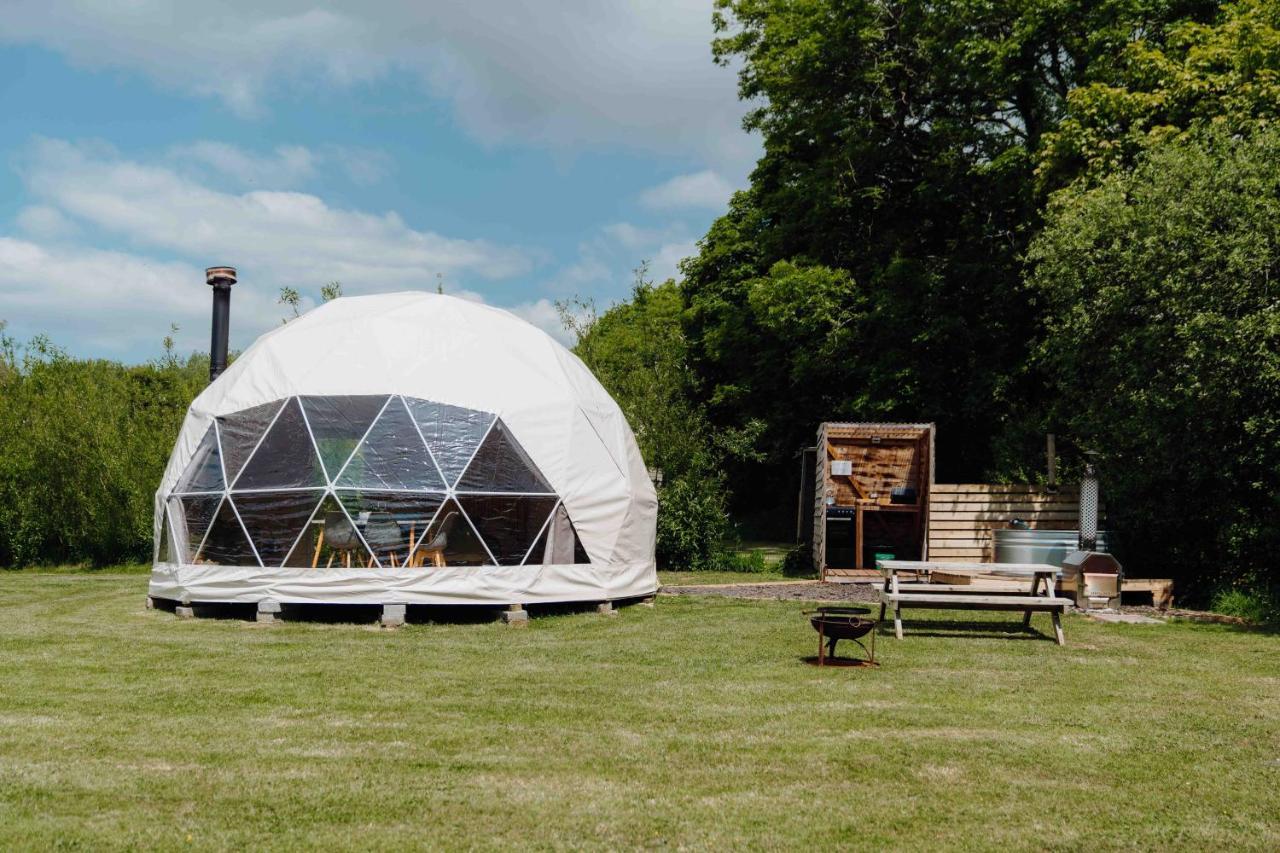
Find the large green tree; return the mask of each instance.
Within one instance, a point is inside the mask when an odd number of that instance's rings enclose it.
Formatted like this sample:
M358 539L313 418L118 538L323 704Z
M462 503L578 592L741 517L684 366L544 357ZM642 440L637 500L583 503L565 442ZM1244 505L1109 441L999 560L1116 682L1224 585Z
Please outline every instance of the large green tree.
M1134 171L1122 171L1058 195L1029 254L1035 267L1029 283L1044 312L1044 330L1034 358L1050 389L1044 424L1100 451L1110 519L1130 571L1182 578L1208 588L1235 580L1257 587L1276 583L1280 540L1280 129L1242 136L1214 128L1151 148Z
M1006 429L1013 402L1028 394L1015 370L1026 358L1035 315L1021 282L1021 255L1038 226L1043 197L1035 179L1036 154L1066 112L1069 92L1093 78L1112 74L1111 64L1136 37L1159 43L1169 21L1208 18L1215 4L1188 0L1059 0L1013 4L885 2L870 0L717 0L715 58L739 68L740 96L752 105L744 124L761 135L764 151L746 191L738 194L683 267L687 330L697 389L716 428L737 430L756 419L767 425L761 441L777 483L794 467L786 463L825 418L938 420L940 475L957 478L980 477L989 468L992 436ZM795 296L797 277L811 278L825 323L779 322L766 306ZM734 480L747 503L776 500L782 490L762 487L761 469Z

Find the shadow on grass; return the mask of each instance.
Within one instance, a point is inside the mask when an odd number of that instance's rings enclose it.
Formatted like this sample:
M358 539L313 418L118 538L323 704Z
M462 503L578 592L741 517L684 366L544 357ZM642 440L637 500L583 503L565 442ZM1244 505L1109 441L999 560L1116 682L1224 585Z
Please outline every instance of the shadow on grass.
M277 618L285 622L364 625L379 623L382 614L382 604L321 604L283 603ZM436 625L479 624L491 623L499 619L505 608L488 605L408 605L405 614L406 624ZM193 602L191 605L195 618L217 620L251 622L256 621L257 605L252 603ZM524 606L532 619L594 612L598 602L567 602ZM155 598L155 609L173 613L178 605L177 601ZM646 599L639 598L613 602L617 607L630 606Z
M1041 630L1034 624L1024 627L1020 621L1004 623L972 620L902 620L904 639L914 636L952 638L968 637L994 639L1027 640L1047 640L1054 643L1054 636ZM879 630L881 636L897 640L893 635L893 623L891 617L880 623Z

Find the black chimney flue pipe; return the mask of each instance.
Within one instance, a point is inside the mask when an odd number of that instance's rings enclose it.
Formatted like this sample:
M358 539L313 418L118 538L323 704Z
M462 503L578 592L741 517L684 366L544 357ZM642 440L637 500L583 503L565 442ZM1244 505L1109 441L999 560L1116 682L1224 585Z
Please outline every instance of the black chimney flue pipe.
M234 267L220 266L207 268L206 273L207 284L213 288L211 345L210 352L209 380L211 384L227 368L229 328L229 319L231 287L237 282L237 273Z

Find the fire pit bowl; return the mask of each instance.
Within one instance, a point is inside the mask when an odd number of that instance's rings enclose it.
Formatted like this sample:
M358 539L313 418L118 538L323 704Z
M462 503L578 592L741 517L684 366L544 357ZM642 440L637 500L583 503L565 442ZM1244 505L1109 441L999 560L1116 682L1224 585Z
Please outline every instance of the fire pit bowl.
M868 617L870 609L865 607L836 607L832 606L804 612L810 616L810 623L819 635L818 657L808 660L819 666L877 666L874 656L874 635L876 621ZM836 654L836 645L839 640L850 640L857 644L867 654L867 658L839 658ZM864 646L860 639L871 633L871 650Z

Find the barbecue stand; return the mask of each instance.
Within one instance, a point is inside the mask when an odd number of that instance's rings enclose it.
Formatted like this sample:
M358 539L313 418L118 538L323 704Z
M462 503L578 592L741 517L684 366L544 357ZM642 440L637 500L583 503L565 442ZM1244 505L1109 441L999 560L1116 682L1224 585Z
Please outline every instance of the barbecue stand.
M876 622L865 615L871 613L868 607L843 607L829 606L803 612L810 617L810 623L819 634L818 657L805 660L818 666L878 666L874 656ZM839 640L851 640L861 647L867 656L863 658L841 658L836 655L836 646ZM869 633L871 637L871 646L869 651L860 639Z

